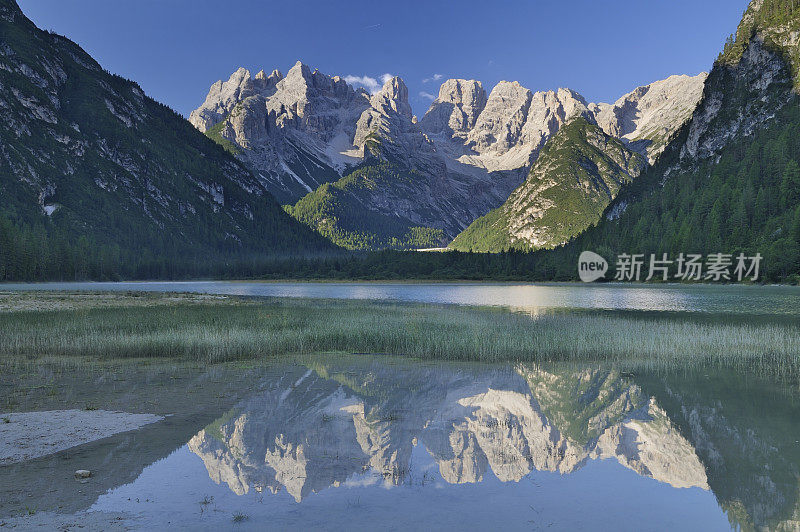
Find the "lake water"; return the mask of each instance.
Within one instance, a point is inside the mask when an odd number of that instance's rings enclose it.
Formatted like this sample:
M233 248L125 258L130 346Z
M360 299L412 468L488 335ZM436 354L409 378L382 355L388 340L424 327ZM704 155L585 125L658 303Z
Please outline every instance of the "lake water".
M177 445L166 435L177 429L166 420L140 436L122 435L84 451L59 453L67 468L91 463L100 483L105 468L116 475L91 498L90 511L124 511L138 517L126 525L142 529L241 530L283 529L375 530L435 529L450 530L667 530L796 529L800 520L800 403L793 392L731 372L668 374L624 374L599 366L430 364L397 357L355 356L318 357L273 365L247 384L250 392L214 419L198 425ZM38 460L16 469L17 481L0 487L19 488L26 478L53 474L55 458ZM63 489L57 493L37 493L31 504L67 495ZM150 446L138 464L128 446ZM152 446L167 441L155 455ZM92 480L79 488L92 490Z
M170 292L184 292L273 297L350 299L419 302L445 304L501 306L533 312L548 309L587 309L754 314L800 316L800 287L776 286L708 285L581 284L443 283L401 283L379 282L313 283L285 282L192 281L188 282L142 282L1 284L0 290L88 290Z

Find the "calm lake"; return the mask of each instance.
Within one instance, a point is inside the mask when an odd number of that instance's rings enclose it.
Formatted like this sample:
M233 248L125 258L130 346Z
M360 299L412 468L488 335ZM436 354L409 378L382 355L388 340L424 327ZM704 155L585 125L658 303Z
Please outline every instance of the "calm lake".
M86 503L73 509L121 511L137 517L128 525L143 529L290 529L603 530L667 530L796 529L800 515L800 402L793 391L732 372L664 374L625 374L600 366L493 365L414 362L400 357L326 355L242 372L243 397L209 417L172 417L143 431L120 435L50 457L0 469L0 513L16 511L14 503L46 508L47 503L66 504L81 489ZM89 465L97 476L84 485L70 479L72 469ZM10 503L21 487L39 486L32 494ZM188 391L195 384L178 381Z
M800 287L781 286L594 284L430 283L351 282L337 283L259 282L225 281L185 282L89 282L14 284L0 284L0 290L65 290L179 292L274 297L387 300L445 304L500 306L529 311L548 309L590 309L648 311L695 312L737 314L800 315Z

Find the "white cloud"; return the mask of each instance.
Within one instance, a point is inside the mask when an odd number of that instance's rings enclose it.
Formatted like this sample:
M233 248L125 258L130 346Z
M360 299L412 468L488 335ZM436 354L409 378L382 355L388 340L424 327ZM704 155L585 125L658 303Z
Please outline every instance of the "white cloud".
M436 96L430 93L423 91L422 90L419 94L420 97L426 99L433 101L436 97Z
M428 78L424 78L422 81L423 85L424 84L434 81L438 81L442 79L444 75L438 73Z
M385 73L378 79L366 75L362 76L358 76L348 75L343 78L349 84L358 87L362 87L368 91L371 94L378 92L387 81L393 78L393 74Z

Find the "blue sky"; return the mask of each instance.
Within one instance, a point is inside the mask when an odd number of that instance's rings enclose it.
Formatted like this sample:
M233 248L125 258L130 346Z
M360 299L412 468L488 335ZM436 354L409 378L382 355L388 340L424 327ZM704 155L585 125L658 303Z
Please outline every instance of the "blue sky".
M202 102L212 82L226 78L241 65L253 71L279 69L285 73L298 59L328 74L379 79L386 73L402 76L409 87L411 104L419 115L423 114L443 79L457 77L482 80L488 92L499 80L516 80L533 91L569 87L583 94L590 101L613 101L635 87L678 73L695 74L710 69L728 34L733 33L748 2L744 0L496 0L492 1L454 0L264 0L19 0L22 9L39 27L63 34L80 44L108 70L138 82L149 95L186 115Z

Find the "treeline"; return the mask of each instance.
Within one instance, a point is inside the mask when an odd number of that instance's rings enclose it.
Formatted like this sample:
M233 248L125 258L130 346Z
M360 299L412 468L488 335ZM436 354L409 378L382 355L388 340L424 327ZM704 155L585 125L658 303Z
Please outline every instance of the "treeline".
M152 238L127 248L87 234L76 236L71 232L48 223L33 225L13 222L0 213L0 282L27 281L107 281L128 280L256 277L277 270L283 270L297 261L316 260L315 250L304 253L295 251L293 256L278 257L265 253L240 252L224 246L214 249L204 247L194 251L176 244L176 239L167 234L162 238Z
M262 254L226 253L191 255L162 249L158 254L150 250L127 252L117 246L99 244L86 237L81 237L72 243L62 236L49 235L41 228L18 228L0 216L0 281L83 281L220 279L373 280L556 281L577 281L577 259L582 247L570 246L551 251L526 252L514 251L492 254L453 251L445 252L382 251L370 252L344 252L297 256L282 256ZM769 248L762 264L762 282L798 283L798 267L786 268L782 257L776 256L775 248ZM610 248L589 243L587 248L596 250L609 260L611 270L606 278L613 279L615 258Z
M555 268L536 254L517 252L490 254L451 252L433 252L425 253L406 251L352 252L348 251L288 256L204 251L195 255L153 243L156 249L125 250L116 245L104 244L84 235L72 241L66 233L50 231L44 226L19 226L0 215L0 281L70 281L93 280L99 281L215 278L220 279L259 278L266 279L327 279L331 280L368 279L517 280L573 279L567 275L555 276Z

